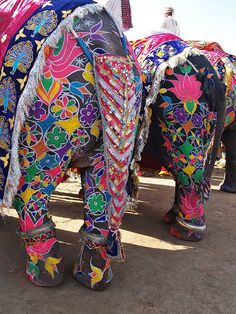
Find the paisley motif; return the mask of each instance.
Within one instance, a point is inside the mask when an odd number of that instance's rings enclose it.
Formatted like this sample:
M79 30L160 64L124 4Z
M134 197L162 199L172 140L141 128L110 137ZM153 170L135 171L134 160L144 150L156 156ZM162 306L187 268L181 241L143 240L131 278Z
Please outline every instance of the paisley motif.
M33 47L31 42L30 41L26 41L26 42L23 41L18 44L14 45L11 49L8 50L6 57L6 62L3 64L7 67L12 67L11 74L14 75L17 70L23 73L27 73L27 71L31 64L33 60L33 50L32 52Z
M32 17L27 23L27 26L24 27L29 30L33 30L33 34L30 36L34 37L38 33L44 36L48 36L53 30L57 25L57 16L55 11L54 10L51 10L47 11L41 12Z
M8 110L12 112L14 112L16 99L16 93L15 84L11 78L12 77L9 77L4 79L0 85L0 106L3 106L3 112L6 113L7 111Z

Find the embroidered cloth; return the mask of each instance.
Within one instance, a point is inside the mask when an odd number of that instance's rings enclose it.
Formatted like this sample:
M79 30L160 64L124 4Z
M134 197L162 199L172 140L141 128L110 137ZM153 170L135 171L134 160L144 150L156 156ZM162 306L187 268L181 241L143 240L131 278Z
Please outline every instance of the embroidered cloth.
M191 46L196 48L204 52L204 53L207 57L211 63L213 65L214 65L221 60L220 59L226 56L227 54L220 45L216 42L199 41L195 41L191 40L187 42L191 45Z
M0 204L11 205L4 195L12 191L12 186L18 183L14 181L15 168L12 164L12 136L16 128L19 128L18 117L20 113L16 111L21 96L28 81L30 72L37 58L42 45L46 39L50 36L60 23L64 19L78 7L95 2L91 0L53 0L49 1L43 0L20 0L16 1L12 0L0 0L0 11L1 21L0 32L1 36L0 73Z
M177 36L173 34L168 33L159 34L150 36L149 37L134 41L131 41L131 45L137 58L140 65L141 70L142 74L142 80L144 84L145 91L148 93L149 92L153 82L154 76L158 67L164 62L184 51L189 45Z

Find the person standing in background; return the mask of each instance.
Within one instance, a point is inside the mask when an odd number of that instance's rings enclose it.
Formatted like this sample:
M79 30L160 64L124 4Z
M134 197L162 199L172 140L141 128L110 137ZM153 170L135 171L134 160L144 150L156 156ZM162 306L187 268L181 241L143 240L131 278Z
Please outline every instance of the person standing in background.
M130 1L128 0L109 0L105 3L105 7L111 14L116 20L123 31L126 31L133 27L132 23L131 10Z
M179 25L175 18L174 17L174 11L173 7L168 7L164 8L164 15L165 17L162 26L161 26L162 28L167 30L178 36L180 36L180 30Z

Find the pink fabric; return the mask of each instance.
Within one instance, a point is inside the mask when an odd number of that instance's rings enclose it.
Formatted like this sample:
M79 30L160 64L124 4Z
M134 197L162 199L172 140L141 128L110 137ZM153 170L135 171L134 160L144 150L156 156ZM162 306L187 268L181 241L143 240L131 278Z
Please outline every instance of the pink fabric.
M204 52L204 53L207 57L209 61L210 61L212 65L214 65L220 61L222 57L224 57L228 54L224 52L219 50L215 51L210 51L203 49L200 51Z
M204 52L204 53L210 61L212 65L214 65L218 62L219 62L221 58L225 57L229 53L226 53L220 45L216 42L199 41L195 41L191 40L187 42L192 46L197 48Z
M0 57L0 69L8 46L12 37L20 27L42 3L46 2L46 0L0 0L0 36L1 40Z
M156 35L152 35L146 38L143 38L138 40L130 41L131 46L134 50L137 46L139 46L139 50L137 54L135 53L138 60L138 63L141 64L141 63L151 51L159 45L167 41L174 40L179 40L181 39L177 36L171 33L160 33Z

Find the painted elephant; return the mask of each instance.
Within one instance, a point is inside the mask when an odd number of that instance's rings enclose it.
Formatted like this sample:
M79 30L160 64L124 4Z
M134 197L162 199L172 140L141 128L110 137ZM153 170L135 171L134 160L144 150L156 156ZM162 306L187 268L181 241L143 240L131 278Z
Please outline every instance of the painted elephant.
M226 168L224 181L220 184L220 190L227 192L236 193L236 117L236 57L232 55L225 52L219 44L215 42L197 41L188 41L192 46L197 48L201 50L207 57L211 63L218 74L221 81L225 84L226 88L226 99L227 113L225 121L225 126L224 131L222 135L222 141L224 145L226 153Z
M2 206L11 206L12 201L19 215L20 227L18 234L24 242L27 255L26 273L30 281L39 286L54 286L62 283L64 270L61 250L55 232L55 226L48 212L48 204L50 196L62 179L63 175L73 160L77 160L81 168L82 185L84 192L84 223L80 230L81 248L73 273L77 281L93 289L100 289L110 283L112 276L110 258L122 258L122 249L120 242L119 226L127 203L126 185L138 119L142 88L139 72L126 40L116 24L104 8L90 0L37 0L1 1L1 25L0 30L2 41L0 65L1 69L0 84L0 196Z
M140 66L144 92L143 100L143 117L136 146L135 159L141 161L141 165L148 168L156 169L162 165L172 173L176 181L175 198L173 208L164 216L164 221L170 224L169 230L172 235L183 240L196 241L202 239L206 227L204 209L204 201L208 198L210 190L210 180L223 128L226 110L225 105L224 88L212 66L205 56L201 52L174 35L165 33L161 33L130 42Z

